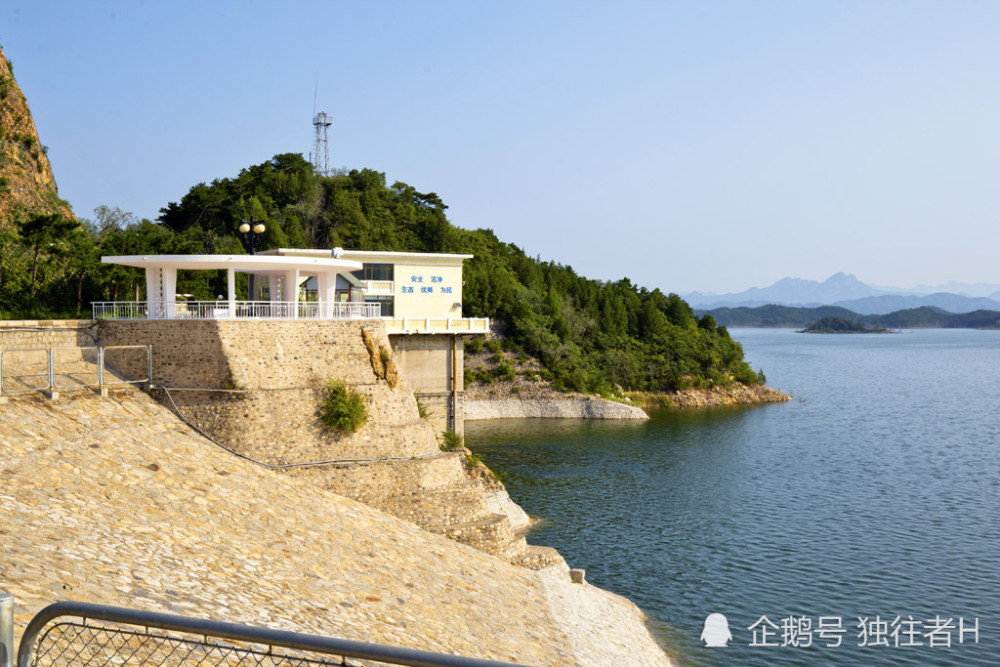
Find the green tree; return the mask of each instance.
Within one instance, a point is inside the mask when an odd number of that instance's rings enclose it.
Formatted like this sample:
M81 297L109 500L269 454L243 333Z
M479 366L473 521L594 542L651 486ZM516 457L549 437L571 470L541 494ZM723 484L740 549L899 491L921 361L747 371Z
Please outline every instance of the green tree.
M22 221L18 222L17 229L22 242L32 250L32 263L30 297L34 299L36 290L39 260L43 254L47 255L52 253L55 246L66 241L71 233L79 229L79 223L74 220L70 220L59 214L35 214Z

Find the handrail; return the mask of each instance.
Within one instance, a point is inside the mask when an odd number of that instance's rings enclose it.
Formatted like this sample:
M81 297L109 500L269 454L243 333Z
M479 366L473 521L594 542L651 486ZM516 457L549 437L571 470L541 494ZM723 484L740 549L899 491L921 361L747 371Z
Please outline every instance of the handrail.
M384 319L387 333L424 333L485 334L490 332L490 318L472 318L396 317Z
M93 388L98 388L102 396L106 394L107 387L124 384L143 384L152 382L152 345L116 345L110 346L54 347L46 348L12 348L0 350L0 397L41 392L48 392L52 398L56 398L62 390L66 391ZM73 384L59 385L56 380L58 376L67 374L57 372L56 352L83 352L89 350L96 351L95 370L87 373L93 373L96 379L94 383L77 382ZM145 353L144 369L147 377L141 379L129 378L117 368L110 366L111 370L124 378L118 381L108 381L106 371L109 367L106 358L107 351L124 350L128 349L141 350ZM7 375L5 356L23 353L44 353L45 372L35 373L19 373L15 375ZM45 377L45 383L41 386L30 386L24 389L11 389L5 386L4 377L17 377L21 379L31 377Z
M407 648L271 629L214 620L198 619L163 613L75 601L65 601L52 604L38 612L26 627L19 646L17 660L18 667L32 667L36 642L43 629L53 620L66 616L125 624L224 639L323 654L386 662L414 667L518 667L514 664Z
M140 319L374 319L381 317L381 303L371 302L270 301L169 301L150 304L144 301L92 302L94 319L128 320Z
M0 350L0 397L4 394L10 395L43 391L50 391L52 388L51 384L52 378L52 353L50 348L13 348L9 349ZM44 374L40 373L22 374L22 377L31 377L43 375L46 379L45 385L40 387L30 387L26 389L16 390L4 389L3 383L4 373L4 357L9 353L27 353L29 352L45 352L45 358L46 370Z
M50 387L51 391L57 391L61 389L77 389L86 388L103 387L103 376L102 347L96 346L63 347L54 347L49 349L49 355L51 360L50 367ZM56 381L61 374L56 372L56 352L81 352L90 350L96 352L97 360L95 364L96 368L93 372L95 381L92 385L80 382L75 384L63 386L59 386Z

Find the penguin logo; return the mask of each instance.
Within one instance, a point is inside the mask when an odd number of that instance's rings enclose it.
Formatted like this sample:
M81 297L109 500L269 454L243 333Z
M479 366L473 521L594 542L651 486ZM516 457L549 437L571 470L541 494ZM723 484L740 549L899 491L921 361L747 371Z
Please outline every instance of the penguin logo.
M705 642L706 647L726 647L728 642L732 640L732 636L729 627L727 619L722 613L712 613L707 616L705 620L701 640Z

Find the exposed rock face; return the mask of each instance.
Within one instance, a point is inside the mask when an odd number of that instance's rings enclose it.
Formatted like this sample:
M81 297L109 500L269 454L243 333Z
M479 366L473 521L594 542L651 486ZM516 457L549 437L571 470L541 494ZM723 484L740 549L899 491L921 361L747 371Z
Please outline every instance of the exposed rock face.
M518 418L575 418L598 419L648 419L648 415L640 408L598 398L582 396L570 396L563 398L518 398L465 400L465 420L480 420Z
M649 417L640 407L603 399L598 396L555 391L547 381L527 381L519 378L511 382L475 383L465 389L465 420L482 420L516 418L564 418L644 420Z
M719 387L709 390L688 389L668 395L670 403L676 407L703 407L721 405L747 405L765 403L777 403L791 400L791 397L775 389L761 385L745 385L735 384L728 387Z
M15 79L3 50L0 48L0 227L11 225L11 217L18 209L38 214L60 213L68 218L76 219L68 204L59 198L50 163L43 146L40 142L27 102Z

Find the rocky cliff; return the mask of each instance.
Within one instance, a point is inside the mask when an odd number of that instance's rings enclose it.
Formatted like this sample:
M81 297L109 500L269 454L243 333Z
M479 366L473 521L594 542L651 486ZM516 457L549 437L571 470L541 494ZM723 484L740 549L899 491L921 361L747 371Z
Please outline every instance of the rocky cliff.
M42 214L59 213L69 218L75 217L68 203L59 198L55 181L45 147L41 144L26 100L14 77L11 64L0 48L0 228L12 225L11 219L19 210Z

